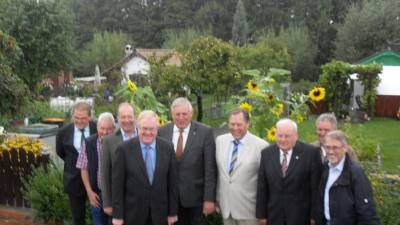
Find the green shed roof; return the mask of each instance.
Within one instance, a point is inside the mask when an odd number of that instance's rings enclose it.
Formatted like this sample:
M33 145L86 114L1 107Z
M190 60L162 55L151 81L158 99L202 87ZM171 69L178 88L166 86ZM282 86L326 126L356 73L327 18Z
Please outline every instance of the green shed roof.
M360 64L367 64L378 63L382 64L386 66L400 66L400 55L392 51L388 50L381 52L366 58L362 59L360 62Z

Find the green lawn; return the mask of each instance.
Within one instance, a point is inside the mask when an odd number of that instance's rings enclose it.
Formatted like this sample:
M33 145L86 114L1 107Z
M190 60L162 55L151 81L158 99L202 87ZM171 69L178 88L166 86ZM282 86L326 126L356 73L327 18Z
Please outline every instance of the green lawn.
M398 120L386 118L374 118L370 121L366 122L362 124L350 124L350 128L351 132L359 133L360 132L364 137L374 139L379 142L381 148L382 154L382 163L383 169L391 173L400 174L400 121ZM299 129L300 139L307 141L315 141L317 137L316 137L314 124L315 122L315 117L310 117L310 119L301 124ZM339 122L339 129L344 127L344 123L343 122Z

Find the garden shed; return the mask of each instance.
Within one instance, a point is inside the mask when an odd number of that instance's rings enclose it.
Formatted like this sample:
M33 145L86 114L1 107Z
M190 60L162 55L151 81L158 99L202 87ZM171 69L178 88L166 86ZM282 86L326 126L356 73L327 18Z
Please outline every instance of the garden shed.
M396 117L396 114L399 109L400 105L400 55L390 50L386 50L361 60L358 64L367 64L378 63L383 65L382 73L379 74L380 82L379 86L377 88L377 94L375 115L382 117ZM354 80L353 105L354 108L359 108L356 102L356 96L362 96L363 88L359 81L357 81L357 74L351 75L351 79Z

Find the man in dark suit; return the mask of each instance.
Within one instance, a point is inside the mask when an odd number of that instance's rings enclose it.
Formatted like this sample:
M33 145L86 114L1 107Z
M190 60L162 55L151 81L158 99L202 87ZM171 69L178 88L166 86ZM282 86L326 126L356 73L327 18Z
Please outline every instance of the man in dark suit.
M216 184L217 173L215 155L215 142L212 129L198 122L192 121L192 104L185 98L176 98L171 105L171 111L173 124L168 124L159 130L159 136L171 141L174 145L176 156L178 160L178 175L179 199L178 224L187 225L192 225L207 224L204 216L211 213L215 210Z
M178 200L177 197L177 164L172 143L161 138L157 138L158 122L157 115L152 111L146 110L141 112L137 120L138 130L138 136L119 145L116 150L112 170L112 180L113 224L116 225L171 225L177 221Z
M57 133L56 138L56 150L57 154L64 162L64 190L67 194L69 198L69 202L72 214L72 217L74 225L85 225L86 196L86 192L81 177L80 170L76 166L77 160L82 143L86 137L88 137L93 134L97 133L96 124L90 120L91 106L84 102L79 102L74 105L72 113L73 117L72 116L73 123L66 126Z
M117 116L120 129L119 129L113 134L109 136L105 137L102 145L101 164L101 175L102 173L101 181L102 179L101 186L103 201L104 212L111 217L112 213L111 184L112 174L112 161L114 157L117 146L123 141L125 141L137 136L135 121L134 109L129 103L125 102L118 105L118 114Z
M276 123L276 144L270 146L264 149L261 156L257 191L256 216L259 220L259 225L264 225L268 224L275 225L302 225L315 224L313 212L315 206L318 184L322 165L319 152L315 146L309 145L298 141L297 126L295 122L289 119L282 119Z

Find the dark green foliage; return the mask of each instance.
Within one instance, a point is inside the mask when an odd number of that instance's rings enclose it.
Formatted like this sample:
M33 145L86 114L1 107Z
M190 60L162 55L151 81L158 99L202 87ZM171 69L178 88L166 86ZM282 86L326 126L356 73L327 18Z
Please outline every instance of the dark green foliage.
M70 220L70 210L67 197L63 190L63 174L61 169L54 164L50 164L47 169L41 167L34 169L31 176L26 180L22 180L24 187L23 192L24 198L30 202L34 213L34 219L41 222L50 223L61 223L66 220Z
M347 106L349 105L351 90L348 81L350 79L350 75L352 71L350 64L344 62L333 60L333 61L322 66L322 73L318 82L321 86L325 88L326 92L326 96L325 101L328 105L328 110L335 113L339 118L343 118L348 112Z
M247 43L248 33L249 35L249 29L246 16L246 11L243 4L242 0L238 0L238 2L236 6L236 10L233 18L232 35L232 41L237 45L241 46Z
M0 100L0 114L5 115L11 115L20 111L21 106L25 104L28 100L29 92L25 84L15 73L15 66L14 66L18 59L18 55L20 52L15 39L7 34L0 30Z
M73 56L72 27L73 17L63 2L59 1L14 0L3 0L0 4L0 25L4 31L13 36L16 40L23 54L20 58L18 65L15 65L17 74L28 86L30 90L34 92L36 86L42 79L46 75L55 74L71 65Z

